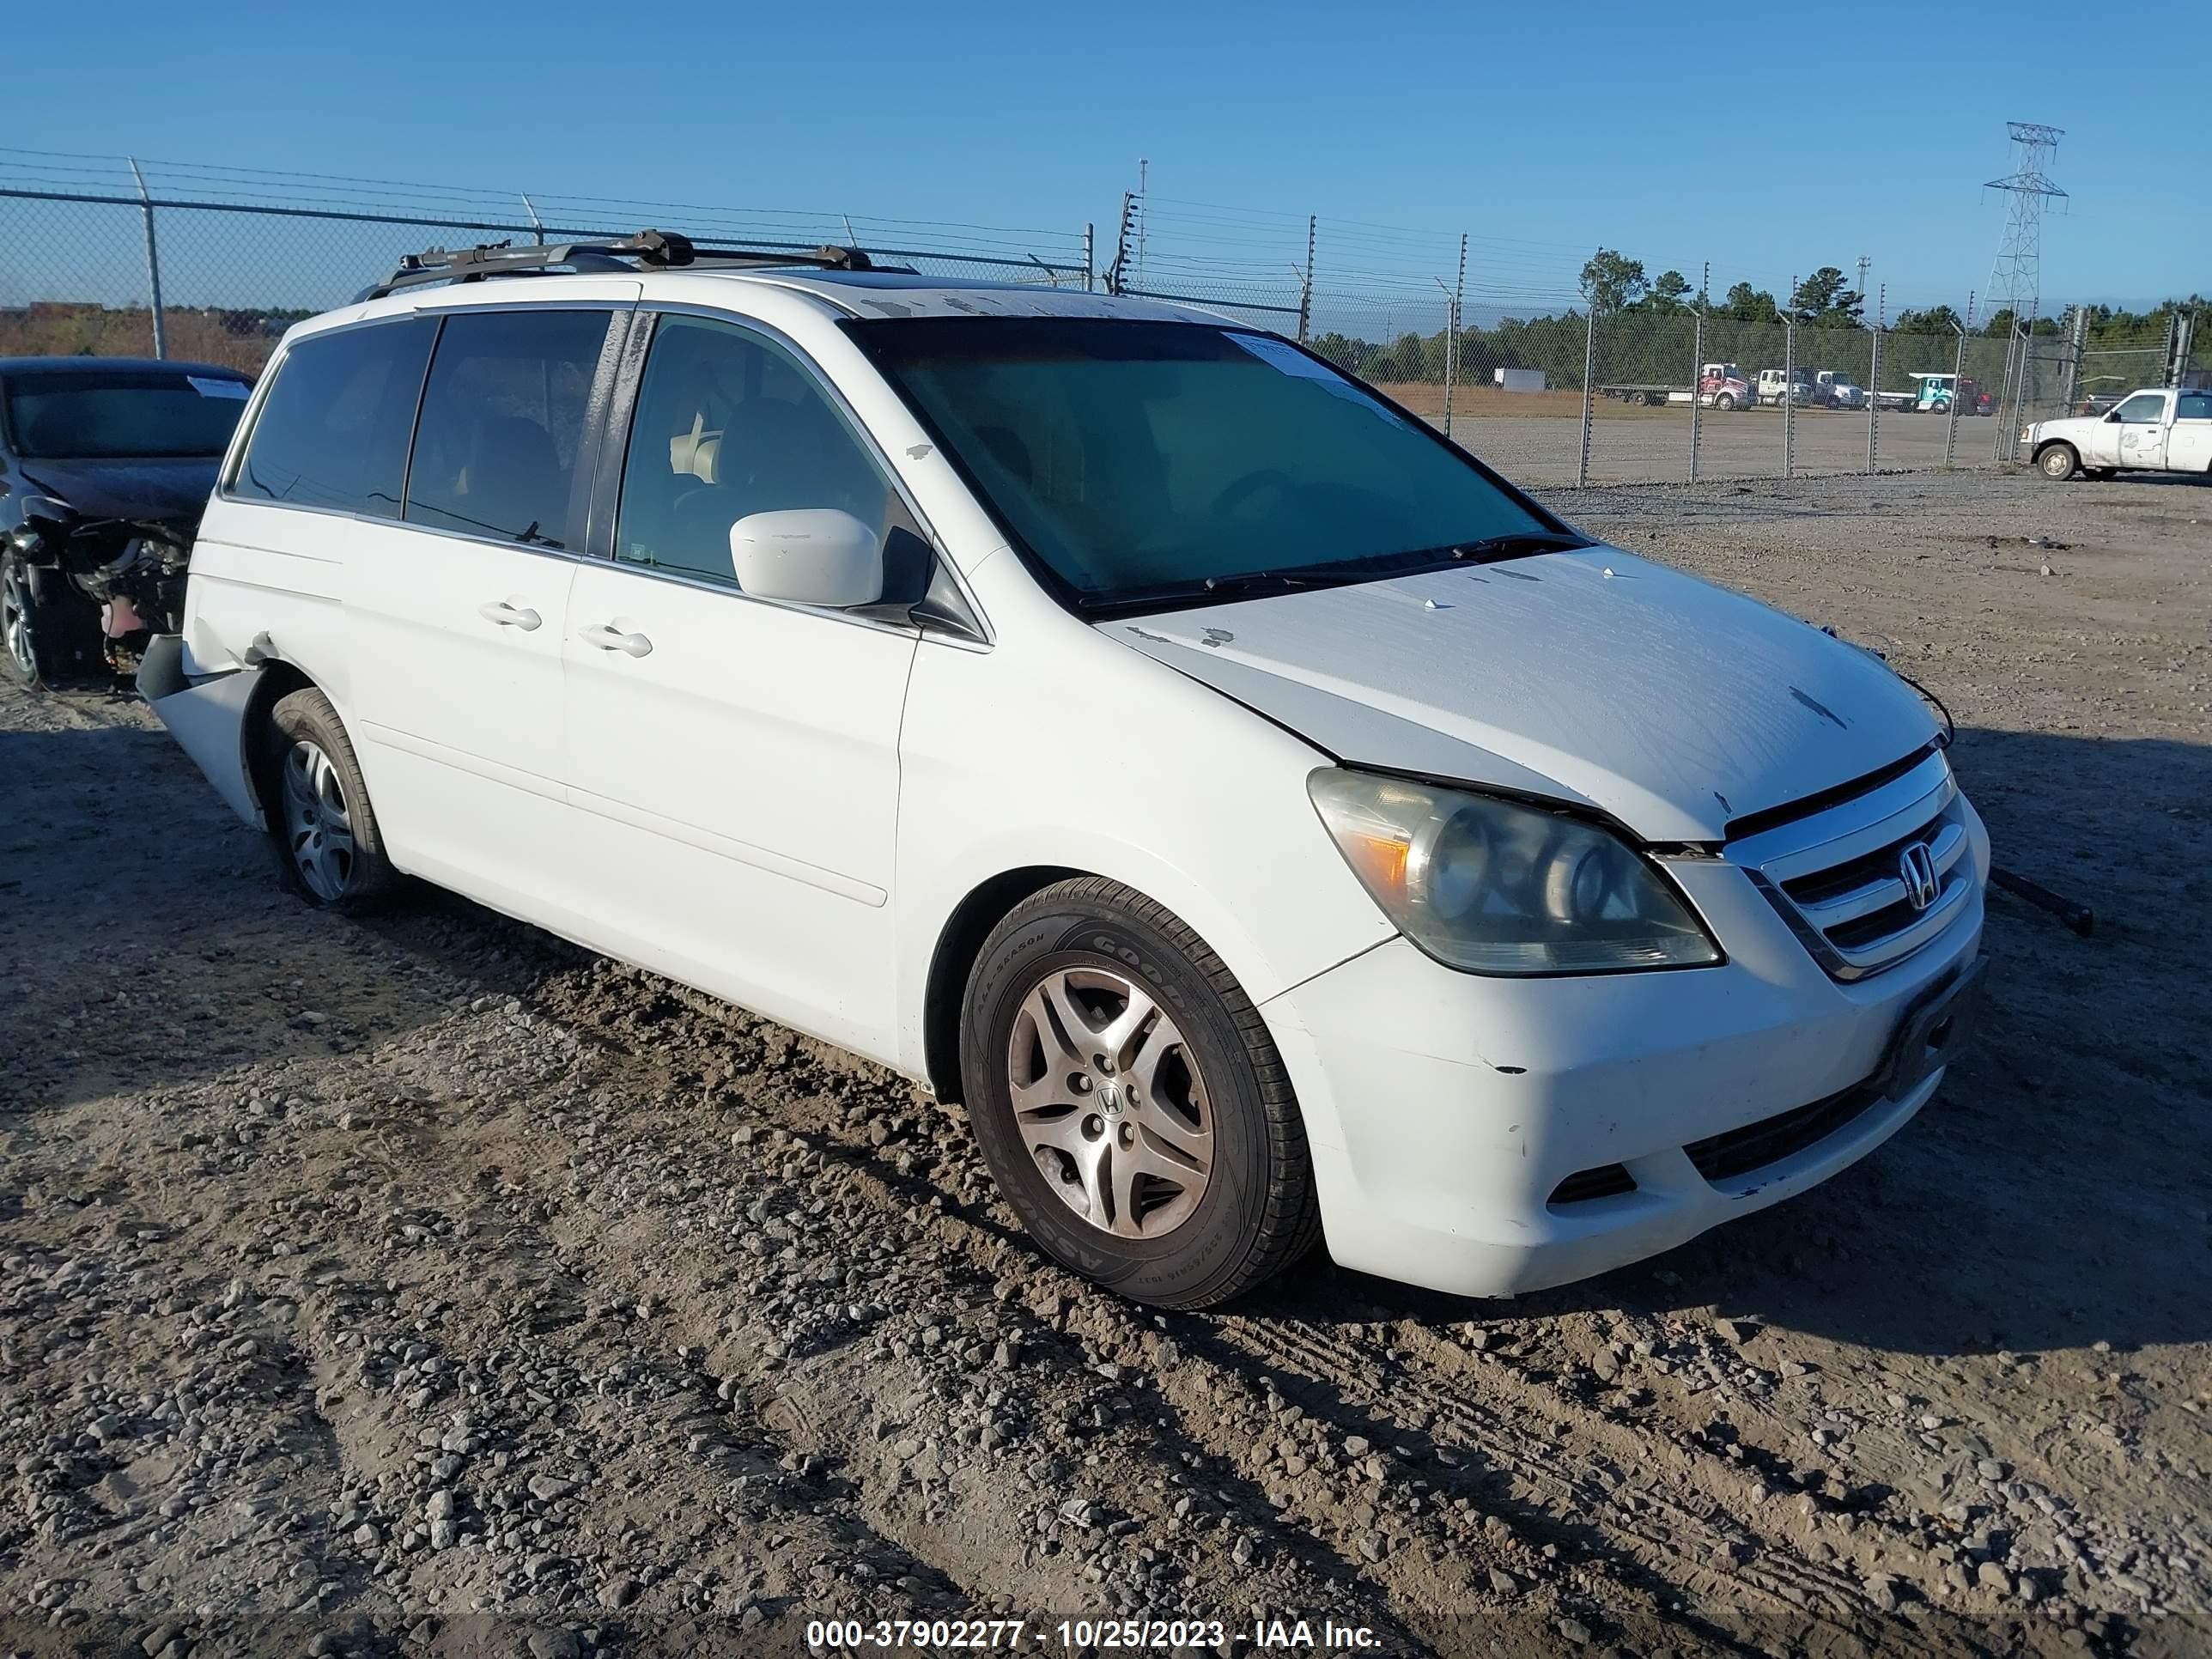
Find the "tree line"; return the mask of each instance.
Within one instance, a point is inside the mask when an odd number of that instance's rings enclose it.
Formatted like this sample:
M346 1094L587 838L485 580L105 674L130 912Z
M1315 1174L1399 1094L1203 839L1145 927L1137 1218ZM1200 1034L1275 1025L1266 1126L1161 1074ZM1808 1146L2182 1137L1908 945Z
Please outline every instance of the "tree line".
M1597 383L1686 384L1696 368L1698 294L1681 272L1670 269L1648 278L1642 262L1601 247L1583 267L1579 285L1584 306L1547 316L1504 318L1491 327L1463 327L1458 334L1459 380L1467 384L1487 382L1497 368L1541 370L1549 386L1578 390L1583 384L1587 319L1595 314ZM1813 368L1833 368L1864 386L1875 369L1864 299L1838 267L1824 265L1797 283L1786 304L1747 281L1735 283L1705 310L1704 361L1739 362L1748 374L1784 363L1785 316L1797 327L1796 360ZM1338 330L1323 332L1310 343L1321 355L1376 384L1441 382L1446 359L1447 331L1425 335L1408 331L1387 342L1369 341ZM1880 376L1882 390L1910 390L1913 373L1952 373L1964 319L1948 305L1901 311L1882 334ZM2212 312L2212 304L2193 294L2139 313L2103 306L2089 307L2086 338L2089 347L2157 347L2176 312ZM2000 307L1968 335L1966 374L1978 379L1997 379L2014 323L2012 311ZM2063 330L2057 317L2038 317L2029 331L2037 337L2057 337Z

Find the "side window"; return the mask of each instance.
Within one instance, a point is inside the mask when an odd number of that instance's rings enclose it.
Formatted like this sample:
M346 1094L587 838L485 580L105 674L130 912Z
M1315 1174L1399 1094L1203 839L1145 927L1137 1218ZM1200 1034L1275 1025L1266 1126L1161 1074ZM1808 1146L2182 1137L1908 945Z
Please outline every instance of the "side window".
M440 529L556 549L570 545L575 460L610 316L606 311L520 310L449 313L440 335L423 397L407 480L406 520Z
M2212 392L2184 392L2178 398L2177 420L2212 420Z
M2118 420L2124 423L2156 423L2162 419L2165 405L2164 395L2155 392L2136 394L2119 404L2117 413Z
M436 325L429 319L410 318L310 337L288 349L257 419L230 490L240 497L339 509L386 518L398 517L410 430Z
M615 557L624 562L681 570L735 586L728 532L737 520L753 513L797 508L839 508L860 519L888 543L894 530L915 528L886 477L805 368L784 348L750 330L709 319L671 314L659 318L642 375L624 468L616 532Z

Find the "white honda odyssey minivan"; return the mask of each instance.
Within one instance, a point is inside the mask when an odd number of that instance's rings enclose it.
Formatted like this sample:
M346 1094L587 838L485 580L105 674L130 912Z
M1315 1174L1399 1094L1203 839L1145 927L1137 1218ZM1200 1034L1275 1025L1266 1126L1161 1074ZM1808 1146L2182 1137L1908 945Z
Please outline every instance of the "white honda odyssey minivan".
M856 252L747 256L652 232L626 242L423 257L357 303L291 329L243 419L193 549L183 628L149 653L141 689L230 805L266 831L303 899L343 910L416 877L864 1054L963 1104L1002 1192L1049 1255L1137 1299L1188 1309L1236 1296L1323 1240L1340 1264L1448 1291L1498 1296L1560 1284L1650 1255L1820 1182L1882 1143L1927 1102L1963 1039L1977 988L1989 845L1923 702L1877 658L1747 598L1593 541L1389 401L1296 344L1217 315L1145 301L880 271Z

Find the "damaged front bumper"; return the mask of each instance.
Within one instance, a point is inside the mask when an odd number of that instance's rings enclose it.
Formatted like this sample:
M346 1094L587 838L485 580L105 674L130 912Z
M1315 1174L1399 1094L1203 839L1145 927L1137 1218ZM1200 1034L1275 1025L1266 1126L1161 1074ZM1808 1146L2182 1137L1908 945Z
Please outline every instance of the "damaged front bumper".
M263 672L259 666L234 667L211 673L197 672L181 635L166 634L153 635L144 649L137 679L137 689L172 735L236 814L256 830L265 824L247 744L250 709Z

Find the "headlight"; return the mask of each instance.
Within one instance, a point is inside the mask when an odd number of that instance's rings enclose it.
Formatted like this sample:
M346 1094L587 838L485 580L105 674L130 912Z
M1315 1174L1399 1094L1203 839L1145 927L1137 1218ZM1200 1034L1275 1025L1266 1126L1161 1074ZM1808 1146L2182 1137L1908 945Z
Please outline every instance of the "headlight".
M1663 875L1610 832L1562 814L1430 785L1336 769L1322 769L1309 777L1310 795L1342 854L1390 921L1425 952L1456 969L1497 975L1599 973L1717 963L1722 954Z

